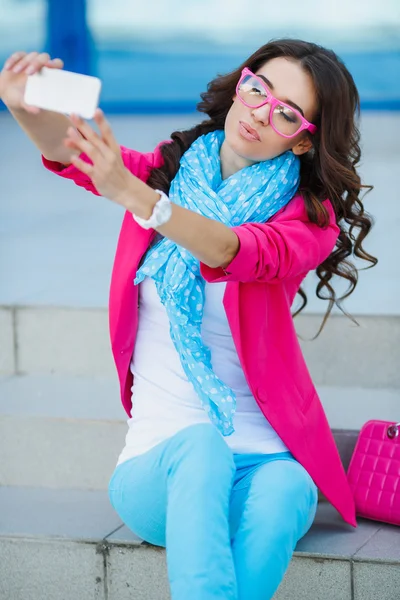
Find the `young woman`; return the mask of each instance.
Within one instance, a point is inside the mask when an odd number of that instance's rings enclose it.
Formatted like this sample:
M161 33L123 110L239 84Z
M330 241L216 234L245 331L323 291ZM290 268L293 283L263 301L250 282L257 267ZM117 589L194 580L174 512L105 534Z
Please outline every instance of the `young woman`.
M333 52L300 40L281 40L264 45L232 73L212 80L198 107L208 118L189 131L177 132L147 155L119 146L101 110L95 115L100 134L79 118L48 113L23 105L22 95L27 75L47 65L62 69L62 62L45 55L17 53L8 60L0 79L0 93L13 115L40 150L46 168L126 208L113 271L110 299L111 340L129 426L125 444L108 487L111 503L128 527L146 541L166 548L172 600L220 598L227 600L266 600L272 597L283 578L298 540L308 531L315 517L318 487L348 523L356 526L353 500L329 425L304 361L293 324L291 305L300 289L306 273L315 269L320 280L316 295L331 299L325 320L337 299L330 282L334 274L348 279L352 293L357 281L357 271L347 258L353 254L375 265L376 261L361 246L372 225L360 199L361 183L355 167L360 159L359 136L355 121L359 108L358 93L351 75Z

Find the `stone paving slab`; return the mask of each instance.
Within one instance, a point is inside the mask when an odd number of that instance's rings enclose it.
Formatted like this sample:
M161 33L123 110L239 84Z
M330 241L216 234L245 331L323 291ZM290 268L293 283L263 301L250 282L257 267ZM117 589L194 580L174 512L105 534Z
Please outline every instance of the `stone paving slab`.
M399 564L383 564L363 562L359 563L355 562L353 566L353 582L354 596L351 600L398 600L400 596L399 592L400 588L400 568Z
M343 521L335 509L329 503L325 502L319 504L317 514L312 527L308 533L298 544L296 548L296 552L303 553L310 556L319 556L329 558L342 558L349 559L353 557L357 552L361 548L379 531L381 524L361 519L358 519L358 527L354 528ZM400 562L400 551L398 558Z
M312 559L295 555L292 560L281 584L272 600L352 600L352 582L351 565L349 561L342 560ZM362 600L378 600L367 597Z
M52 540L48 538L34 539L0 537L0 600L107 600L104 571L104 560L101 554L96 553L94 544L80 543L67 540Z
M32 488L12 488L0 487L0 597L9 600L37 600L44 598L61 600L170 600L164 549L144 544L124 526L109 504L106 492L62 491ZM274 600L397 600L400 581L400 549L397 543L400 529L360 519L358 530L346 525L331 506L320 503L316 520L310 531L299 543L292 561Z
M121 521L110 504L107 493L103 491L71 490L61 490L44 488L18 487L8 487L0 486L0 537L7 536L28 537L45 537L63 538L79 541L99 541L116 529L121 526Z
M138 544L139 540L121 521L111 506L106 491L63 490L43 488L0 486L0 536L42 536L67 538L78 541L87 540L99 542L105 540L111 544ZM358 519L358 527L354 528L343 521L335 509L327 503L319 503L317 516L311 529L299 543L295 553L308 556L342 559L356 558L370 561L391 561L400 564L400 528L364 519Z
M362 561L379 561L396 564L399 571L399 582L400 580L400 527L391 526L377 523L379 528L369 540L357 552L353 558Z
M109 547L107 560L108 592L108 600L170 600L170 596L165 553L163 549L152 546L133 546L124 548L116 547Z
M400 548L396 548L400 540L400 530L395 527L387 526L383 524L364 519L358 519L358 525L356 529L345 523L331 505L325 502L319 504L316 518L311 529L303 539L298 542L296 549L296 555L316 558L339 559L347 560L352 558L386 560L388 556L400 565ZM107 536L106 541L115 544L127 546L140 544L141 540L125 524L123 526ZM382 537L379 535L384 532Z

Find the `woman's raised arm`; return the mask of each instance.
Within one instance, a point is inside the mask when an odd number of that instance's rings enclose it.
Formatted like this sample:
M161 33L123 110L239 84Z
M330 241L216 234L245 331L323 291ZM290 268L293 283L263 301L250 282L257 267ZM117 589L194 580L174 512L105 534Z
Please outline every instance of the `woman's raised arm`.
M16 121L42 154L49 160L67 165L71 164L71 157L76 154L75 150L66 148L62 141L66 138L68 128L72 125L69 119L65 115L28 106L24 103L24 94L28 76L38 72L44 66L50 68L63 69L63 62L60 58L52 60L46 52L41 54L34 52L28 54L24 52L15 52L6 62L0 74L0 97Z

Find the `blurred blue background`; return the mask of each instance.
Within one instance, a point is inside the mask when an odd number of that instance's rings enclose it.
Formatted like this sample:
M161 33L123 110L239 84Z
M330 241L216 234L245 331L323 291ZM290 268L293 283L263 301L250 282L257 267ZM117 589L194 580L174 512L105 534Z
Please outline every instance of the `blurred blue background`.
M103 81L101 105L109 113L192 113L208 82L216 75L235 68L258 47L273 37L295 36L316 42L332 48L340 55L354 76L360 92L363 110L400 110L400 0L384 0L368 4L360 0L337 0L330 2L287 0L284 4L254 0L153 0L146 2L123 0L0 0L0 62L18 48L26 51L47 49L53 56L63 57L66 69L99 76Z
M0 0L0 64L15 50L48 50L53 57L62 57L68 70L100 76L103 82L101 102L119 143L142 152L149 152L174 131L192 128L202 117L195 109L201 93L215 76L237 67L257 48L273 37L295 36L331 47L344 59L354 76L360 91L363 108L360 121L362 152L360 174L364 183L374 185L374 190L365 197L365 207L377 220L365 244L366 250L379 257L379 266L361 275L356 291L346 302L345 308L356 315L400 315L400 275L396 249L400 222L400 206L397 177L400 154L398 141L400 129L400 0L389 0L368 4L363 0L287 0L283 3L254 0L86 0ZM119 208L104 200L95 204L85 191L50 175L42 168L39 152L5 109L0 115L0 126L3 154L0 164L1 191L0 214L0 283L0 305L33 305L104 307L107 303L108 281L121 219ZM315 297L315 281L312 273L307 281L309 300L307 312L317 315L326 311L326 304ZM335 281L336 291L343 290L344 281Z

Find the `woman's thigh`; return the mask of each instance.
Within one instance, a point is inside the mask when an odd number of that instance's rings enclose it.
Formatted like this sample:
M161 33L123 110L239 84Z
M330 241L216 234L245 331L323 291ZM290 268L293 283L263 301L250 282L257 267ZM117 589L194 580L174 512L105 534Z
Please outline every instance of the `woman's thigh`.
M166 530L168 499L172 494L180 505L180 514L185 521L185 511L188 510L188 518L193 511L202 512L202 504L207 505L210 496L215 496L216 502L219 487L222 495L225 487L227 491L227 512L228 510L230 489L233 483L235 467L232 453L220 435L211 424L196 424L183 429L171 438L159 444L144 454L126 461L117 467L109 483L109 497L112 505L124 523L139 537L152 544L166 547ZM182 500L190 492L187 503Z
M261 460L257 466L253 466L244 477L237 477L238 482L233 487L231 496L230 513L230 524L231 538L233 539L244 516L251 522L259 523L261 528L265 528L269 522L280 516L296 515L298 526L298 539L304 536L311 526L315 517L318 498L318 490L311 477L300 463L293 458L287 458Z

